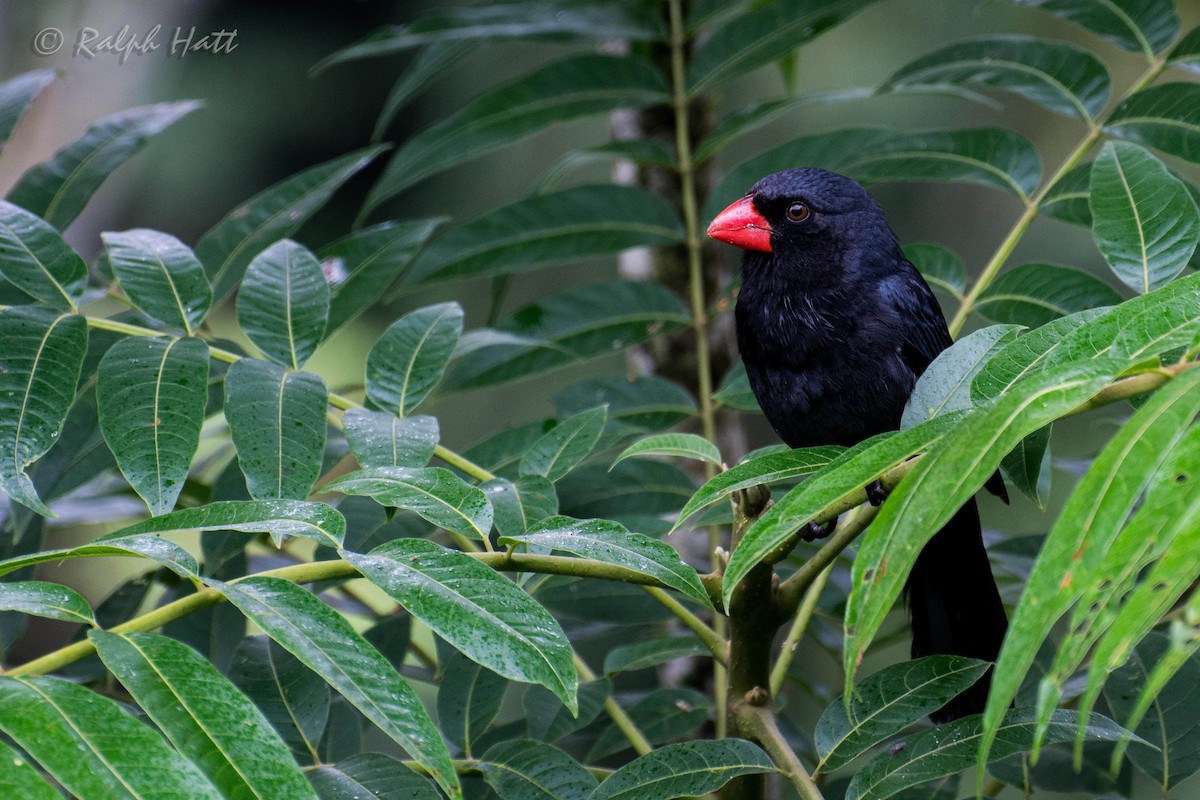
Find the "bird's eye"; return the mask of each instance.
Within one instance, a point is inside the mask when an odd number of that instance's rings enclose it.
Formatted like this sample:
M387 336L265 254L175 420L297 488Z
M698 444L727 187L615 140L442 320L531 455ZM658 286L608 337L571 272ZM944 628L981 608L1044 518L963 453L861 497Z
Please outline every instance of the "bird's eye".
M807 219L811 213L809 207L803 203L797 202L790 204L786 211L786 215L788 219L794 222L801 222Z

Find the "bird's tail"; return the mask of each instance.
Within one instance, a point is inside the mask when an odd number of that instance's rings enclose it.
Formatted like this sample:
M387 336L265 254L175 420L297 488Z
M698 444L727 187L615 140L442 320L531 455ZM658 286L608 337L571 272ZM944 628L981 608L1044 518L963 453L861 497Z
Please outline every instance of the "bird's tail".
M926 545L918 557L906 585L913 630L912 658L945 653L995 662L1007 628L1007 619L982 541L980 521L976 502L972 497ZM936 722L943 722L983 711L991 681L990 669L982 679L930 717Z

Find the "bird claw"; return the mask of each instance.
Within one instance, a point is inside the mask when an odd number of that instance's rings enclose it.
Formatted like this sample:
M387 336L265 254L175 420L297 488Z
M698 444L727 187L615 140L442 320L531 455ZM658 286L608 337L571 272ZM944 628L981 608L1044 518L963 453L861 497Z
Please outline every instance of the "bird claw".
M877 507L881 506L889 496L889 492L884 488L880 479L877 479L865 488L867 498L871 505Z
M819 523L815 521L811 521L807 523L800 529L799 534L801 539L806 542L810 542L828 537L833 531L836 526L837 520L836 519L823 523Z

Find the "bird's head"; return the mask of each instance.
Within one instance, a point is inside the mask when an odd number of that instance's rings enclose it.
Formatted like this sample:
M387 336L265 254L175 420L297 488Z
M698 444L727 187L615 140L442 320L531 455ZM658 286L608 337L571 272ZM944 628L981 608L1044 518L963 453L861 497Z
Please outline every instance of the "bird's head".
M763 178L745 195L717 215L707 229L708 236L749 251L772 253L785 259L809 262L818 261L829 267L861 243L888 246L896 241L880 209L860 184L842 175L816 168L797 168L774 173Z

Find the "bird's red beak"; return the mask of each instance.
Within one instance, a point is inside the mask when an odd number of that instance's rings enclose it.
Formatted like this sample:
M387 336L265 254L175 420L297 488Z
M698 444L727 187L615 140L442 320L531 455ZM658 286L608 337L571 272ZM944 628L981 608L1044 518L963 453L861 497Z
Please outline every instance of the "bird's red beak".
M753 208L752 196L746 196L734 202L714 218L707 230L707 236L744 249L771 252L772 248L770 239L772 231L769 222Z

